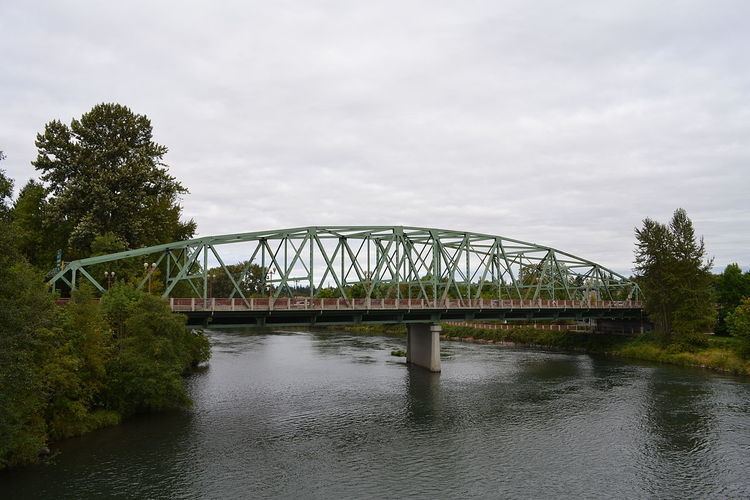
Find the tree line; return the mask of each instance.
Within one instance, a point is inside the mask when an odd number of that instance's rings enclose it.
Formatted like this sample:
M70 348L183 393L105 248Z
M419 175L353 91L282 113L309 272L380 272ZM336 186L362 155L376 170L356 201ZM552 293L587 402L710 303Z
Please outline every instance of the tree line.
M25 184L13 202L13 182L0 169L0 468L36 462L49 442L113 424L134 413L182 407L190 403L181 376L210 355L208 340L201 332L187 331L184 317L173 314L165 301L126 284L139 270L122 268L121 279L98 301L90 289L81 288L66 307L58 307L45 282L45 275L56 263L60 252L65 260L188 238L195 233L195 222L183 220L179 197L188 191L171 175L162 160L168 149L154 142L149 118L118 104L100 104L68 125L54 119L36 137L37 157L32 163L41 177Z

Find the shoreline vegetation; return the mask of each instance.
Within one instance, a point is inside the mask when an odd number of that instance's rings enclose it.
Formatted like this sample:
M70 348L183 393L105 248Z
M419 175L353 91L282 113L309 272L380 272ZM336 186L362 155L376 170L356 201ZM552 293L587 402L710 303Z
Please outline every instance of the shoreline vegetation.
M173 313L166 301L123 284L116 284L98 301L91 290L85 288L73 294L73 298L65 307L54 305L52 295L41 286L36 289L36 302L26 312L42 319L34 330L10 329L0 347L8 343L17 356L12 359L0 352L0 385L4 390L0 397L0 470L43 462L50 454L50 445L68 438L79 436L101 428L115 425L133 415L186 408L192 405L183 378L210 359L210 344L203 331L187 329L185 316Z
M705 342L686 344L674 343L666 344L657 335L650 333L633 337L620 335L541 330L522 326L507 330L498 330L478 327L456 326L443 322L441 340L524 347L580 353L597 354L626 360L655 362L687 367L701 368L736 375L750 376L750 362L742 358L742 343L736 338L705 335ZM407 330L403 324L396 325L360 325L327 327L355 334L370 335L405 336Z

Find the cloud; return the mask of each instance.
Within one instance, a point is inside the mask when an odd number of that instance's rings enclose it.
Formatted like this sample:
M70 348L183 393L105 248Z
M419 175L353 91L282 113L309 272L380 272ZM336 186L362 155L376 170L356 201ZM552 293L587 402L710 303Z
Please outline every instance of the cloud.
M184 200L186 214L196 219L201 234L332 224L406 224L480 231L548 244L628 273L632 265L633 229L645 216L666 220L677 206L687 208L720 268L733 260L750 266L749 201L750 70L744 62L750 34L746 28L750 5L743 1L701 2L498 2L279 2L126 2L26 2L0 6L1 100L0 146L9 156L2 166L21 183L35 174L29 163L35 157L34 137L51 118L70 121L98 102L117 101L151 117L157 140L171 148L166 161L191 192Z

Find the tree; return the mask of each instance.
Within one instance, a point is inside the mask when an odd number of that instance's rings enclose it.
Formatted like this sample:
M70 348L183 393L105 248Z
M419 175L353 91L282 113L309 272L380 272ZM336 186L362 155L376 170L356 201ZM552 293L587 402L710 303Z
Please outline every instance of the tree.
M722 273L716 278L716 293L719 310L718 320L715 333L724 335L728 333L726 322L727 315L731 312L739 305L743 298L750 296L750 274L743 274L740 266L736 263L732 263L727 266Z
M186 330L184 316L172 313L168 303L163 300L119 283L102 298L102 310L116 334L116 354L107 365L107 382L103 397L108 407L125 416L133 413L183 407L190 402L180 376L193 365L209 359L210 349L207 338L200 331Z
M47 191L41 183L31 179L21 190L13 207L11 215L19 249L29 262L42 271L48 271L54 266L56 250L64 245L66 238L60 227L49 220L49 214L47 196Z
M51 357L48 340L55 335L52 330L55 323L53 301L40 276L21 256L16 247L11 224L6 219L0 218L0 469L10 465L30 463L35 461L46 440L46 426L44 415L46 385L43 368ZM4 199L0 198L0 209L9 207ZM0 172L0 182L6 178Z
M706 332L713 324L715 317L712 294L710 269L713 261L706 259L703 239L697 240L692 223L684 209L677 209L668 226L648 218L644 220L642 228L636 228L636 240L635 265L636 277L644 295L644 306L656 329L668 340L673 340L673 334L685 337Z
M0 169L0 220L6 219L8 215L13 189L13 181L7 177L4 170ZM0 150L0 161L6 158L5 157L4 153Z
M57 225L65 229L67 244L74 258L88 255L92 243L98 235L112 233L124 241L129 249L189 238L194 234L195 224L192 220L185 222L180 220L182 209L178 203L178 197L188 192L175 178L168 174L163 158L168 151L166 147L153 141L151 121L145 116L133 113L129 108L118 104L98 104L68 126L57 120L47 123L43 133L37 135L38 156L32 163L42 174L41 178L50 194L49 205L51 219Z
M263 296L268 293L263 284L265 272L263 268L255 263L248 266L248 261L236 264L226 265L228 271L229 271L242 292L246 297L257 296ZM211 297L229 297L235 288L223 268L219 267L208 270L211 277ZM240 296L235 293L235 298ZM247 272L243 272L247 266Z
M716 319L715 299L713 292L711 268L713 264L713 258L707 258L703 238L696 238L692 222L684 209L677 209L674 213L669 228L673 238L673 251L674 281L677 304L673 321L674 330L678 333L683 334L705 333L713 330Z
M739 338L741 342L741 352L745 357L750 356L750 298L744 298L740 304L730 313L726 316L726 322L728 330L731 335Z

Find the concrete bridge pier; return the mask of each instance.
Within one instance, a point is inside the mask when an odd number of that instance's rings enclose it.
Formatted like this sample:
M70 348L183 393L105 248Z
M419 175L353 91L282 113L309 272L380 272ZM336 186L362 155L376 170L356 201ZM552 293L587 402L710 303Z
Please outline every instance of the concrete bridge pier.
M407 324L407 347L406 362L412 364L425 368L432 372L441 372L440 349L440 334L442 330L440 324L421 323Z

